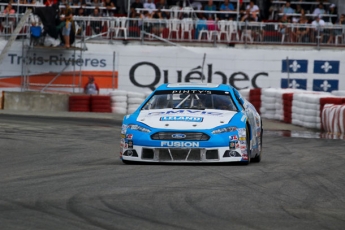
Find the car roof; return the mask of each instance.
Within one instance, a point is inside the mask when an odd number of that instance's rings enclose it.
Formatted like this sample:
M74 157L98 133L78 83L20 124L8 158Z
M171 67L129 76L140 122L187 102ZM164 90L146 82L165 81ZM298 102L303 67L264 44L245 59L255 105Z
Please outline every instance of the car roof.
M205 83L168 83L166 84L161 85L155 90L167 90L186 89L186 88L193 89L197 89L212 90L231 91L232 89L232 87L228 85L224 84Z

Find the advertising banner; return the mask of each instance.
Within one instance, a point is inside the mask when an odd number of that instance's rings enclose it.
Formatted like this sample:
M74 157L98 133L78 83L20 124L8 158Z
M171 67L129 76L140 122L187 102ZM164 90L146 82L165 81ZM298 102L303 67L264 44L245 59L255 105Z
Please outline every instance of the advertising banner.
M32 49L29 54L24 57L20 42L8 52L0 69L0 77L21 76L25 68L21 68L25 61L29 75L65 71L111 71L115 69L118 73L118 88L131 91L151 91L163 83L190 82L219 83L230 84L238 89L251 88L266 88L270 87L277 88L296 88L319 91L345 90L345 82L343 78L345 71L345 51L339 49L335 50L294 49L279 49L278 45L273 49L265 48L203 47L159 46L111 44L101 44L91 43L87 44L87 51L77 51L61 49Z

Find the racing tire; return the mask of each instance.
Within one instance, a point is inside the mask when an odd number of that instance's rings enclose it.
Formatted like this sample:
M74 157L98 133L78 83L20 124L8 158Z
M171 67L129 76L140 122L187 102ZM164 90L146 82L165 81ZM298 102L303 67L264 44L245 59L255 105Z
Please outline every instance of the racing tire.
M256 155L252 160L251 158L251 162L254 162L259 163L261 161L263 149L262 151L262 141L263 133L263 129L261 129L260 144L260 150L261 150L259 155Z
M249 125L246 125L246 146L248 158L248 161L244 161L243 164L244 165L249 165L251 160L250 147L250 140Z

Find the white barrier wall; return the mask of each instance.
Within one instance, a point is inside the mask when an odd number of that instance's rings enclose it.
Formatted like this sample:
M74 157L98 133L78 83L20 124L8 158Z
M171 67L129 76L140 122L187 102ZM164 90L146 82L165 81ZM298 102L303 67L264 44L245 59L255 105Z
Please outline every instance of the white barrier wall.
M37 49L33 51L33 57L29 66L30 74L39 74L51 72L60 72L68 65L66 71L111 71L115 70L119 72L118 89L122 90L139 92L144 91L151 91L164 82L177 82L200 81L202 76L205 82L230 84L238 89L253 88L292 88L317 91L345 90L345 80L341 77L345 75L345 49L329 49L319 50L306 48L273 46L240 48L236 47L193 47L171 46L153 46L141 45L105 44L87 43L88 50L80 54L72 50L56 49L52 54L49 49ZM22 42L15 42L2 64L7 68L0 68L0 76L20 76L22 68ZM5 46L5 42L0 40L0 50ZM206 57L203 67L203 61L204 53ZM73 62L74 58L78 61Z
M331 92L333 93L307 91L288 89L276 89L273 88L269 89L261 89L261 98L262 102L259 109L260 113L263 118L274 119L279 120L296 125L308 128L322 130L336 134L337 132L345 134L344 130L345 128L344 116L345 96L334 96L337 95L343 95L342 92ZM327 104L333 105L325 111L324 106ZM259 91L254 89L250 91Z

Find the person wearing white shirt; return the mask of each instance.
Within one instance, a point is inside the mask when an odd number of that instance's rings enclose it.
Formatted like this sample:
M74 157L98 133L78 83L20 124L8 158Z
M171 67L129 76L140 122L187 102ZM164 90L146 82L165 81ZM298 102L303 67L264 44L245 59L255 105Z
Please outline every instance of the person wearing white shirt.
M246 9L249 10L251 11L249 12L254 12L259 13L259 8L256 4L255 6L254 0L250 0L249 5L247 5Z
M147 2L143 4L143 7L146 9L148 9L150 15L152 15L153 11L154 10L156 9L155 2L154 4L153 0L147 0Z
M249 4L246 8L247 12L249 10L253 18L257 18L259 15L259 8L256 4L255 6L254 0L250 0Z
M316 17L314 21L312 21L311 26L312 24L312 29L314 33L314 36L311 36L312 42L314 42L316 37L317 38L320 34L320 40L318 41L322 42L323 40L323 28L322 28L325 24L324 19L323 21L320 15Z

